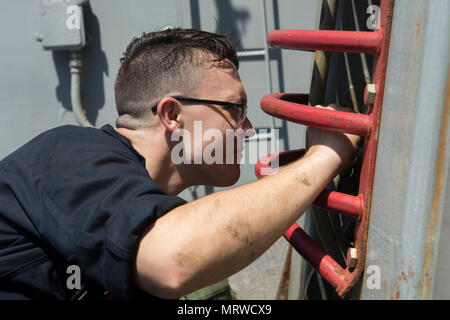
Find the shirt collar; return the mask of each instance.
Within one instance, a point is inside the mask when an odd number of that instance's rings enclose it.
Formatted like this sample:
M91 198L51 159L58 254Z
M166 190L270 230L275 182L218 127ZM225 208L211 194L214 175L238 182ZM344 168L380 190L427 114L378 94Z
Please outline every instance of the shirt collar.
M99 129L101 130L117 139L128 147L138 158L141 163L145 166L145 158L140 154L137 151L132 145L130 141L122 135L115 130L110 124L107 124L103 126Z

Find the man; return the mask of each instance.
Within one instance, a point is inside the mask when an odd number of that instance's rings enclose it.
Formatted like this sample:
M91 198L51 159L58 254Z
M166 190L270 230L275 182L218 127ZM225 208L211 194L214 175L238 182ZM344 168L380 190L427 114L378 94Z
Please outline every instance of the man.
M32 298L65 299L85 297L100 298L106 292L119 300L142 297L144 293L161 298L177 298L225 278L248 265L272 245L293 222L297 220L333 177L353 160L359 137L310 129L307 136L309 149L303 158L280 170L276 174L242 186L215 193L187 203L176 195L189 186L200 185L230 186L238 180L240 147L235 145L230 150L225 143L212 153L218 159L226 160L231 154L232 161L202 162L195 150L204 148L211 142L195 135L195 124L201 122L201 133L214 129L226 137L227 131L247 131L253 127L246 116L246 94L238 74L238 63L235 50L223 36L196 30L176 29L145 34L132 40L125 53L115 84L116 107L118 111L117 130L108 125L99 129L64 126L43 133L0 162L0 299L28 299ZM172 137L183 131L183 152L173 152L180 142ZM78 267L81 272L81 287L71 276Z

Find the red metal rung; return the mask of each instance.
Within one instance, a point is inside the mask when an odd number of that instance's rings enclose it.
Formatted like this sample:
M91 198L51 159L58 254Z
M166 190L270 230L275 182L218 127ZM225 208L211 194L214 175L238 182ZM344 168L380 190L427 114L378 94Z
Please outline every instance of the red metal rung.
M353 218L358 219L363 209L363 201L361 196L354 196L334 191L324 190L313 203L314 206L328 210ZM301 158L305 153L305 149L285 151L270 154L258 160L255 166L255 174L258 179L264 176L273 174L275 171L271 166L272 161L278 157L278 165L282 166Z
M270 32L267 36L267 42L271 47L300 50L317 50L341 52L365 53L372 54L378 54L381 47L383 33L379 31L374 32L341 31L317 30L277 30Z
M297 95L280 93L265 95L260 103L262 109L267 113L273 116L296 123L328 130L353 134L366 137L370 134L370 123L369 116L361 114L351 113L331 110L313 107L303 104L287 101L286 99L292 99ZM299 99L306 95L298 95Z
M360 215L363 209L363 202L361 196L354 196L338 192L328 190L324 190L314 202L313 205L323 209L333 211L352 218L359 218Z
M285 237L298 252L331 284L339 291L346 287L346 282L345 277L346 271L332 258L323 251L300 227L295 222L285 233Z

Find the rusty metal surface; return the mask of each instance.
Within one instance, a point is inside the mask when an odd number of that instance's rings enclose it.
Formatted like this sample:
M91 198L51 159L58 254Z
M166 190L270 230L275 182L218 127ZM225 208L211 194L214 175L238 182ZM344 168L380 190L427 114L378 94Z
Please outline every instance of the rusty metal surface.
M449 173L447 173L447 181L446 194L444 198L444 202L443 215L440 226L440 230L439 243L445 245L440 245L438 249L438 255L436 264L435 277L437 280L433 289L433 297L437 299L444 299L450 297L450 287L447 281L439 281L439 279L446 279L450 273L450 251L445 244L450 243L450 232L447 231L450 230L450 181ZM447 148L450 144L448 135L447 140ZM449 99L447 97L447 104L449 103ZM450 171L448 167L446 172Z
M448 174L450 160L449 139L448 71L450 54L449 23L447 15L450 9L448 0L396 0L395 5L388 67L387 71L383 111L381 119L368 240L366 265L365 270L372 267L379 267L380 286L370 287L366 285L375 274L366 272L363 282L361 299L413 299L450 298L450 296L437 296L433 294L435 285L449 287L450 281L446 273L436 274L440 264L448 264L448 260L438 260L443 250L448 252L448 243L439 243L450 231L448 227L444 229L441 223L444 212L445 195L449 187Z
M435 272L437 259L436 255L437 251L435 247L438 242L439 233L442 223L443 208L445 199L449 167L449 155L450 145L449 140L450 110L450 86L449 71L447 78L447 84L444 104L444 108L442 113L438 146L437 153L437 157L435 169L435 179L434 192L431 211L425 239L425 244L424 263L422 273L422 297L428 299L432 298L432 294L433 276ZM441 245L447 246L443 242ZM438 282L440 279L436 277Z

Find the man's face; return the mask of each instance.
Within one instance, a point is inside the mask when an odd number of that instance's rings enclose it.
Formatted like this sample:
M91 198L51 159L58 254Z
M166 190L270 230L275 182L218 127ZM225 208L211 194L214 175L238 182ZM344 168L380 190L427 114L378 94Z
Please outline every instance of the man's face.
M191 141L191 164L188 165L199 184L219 186L228 186L236 183L240 175L240 160L242 156L244 135L236 132L245 132L253 128L248 118L239 124L239 109L212 104L188 103L180 102L183 106L181 111L185 125L184 129L190 133ZM247 100L246 93L236 69L229 67L213 66L204 71L205 75L196 94L192 98L246 104Z

